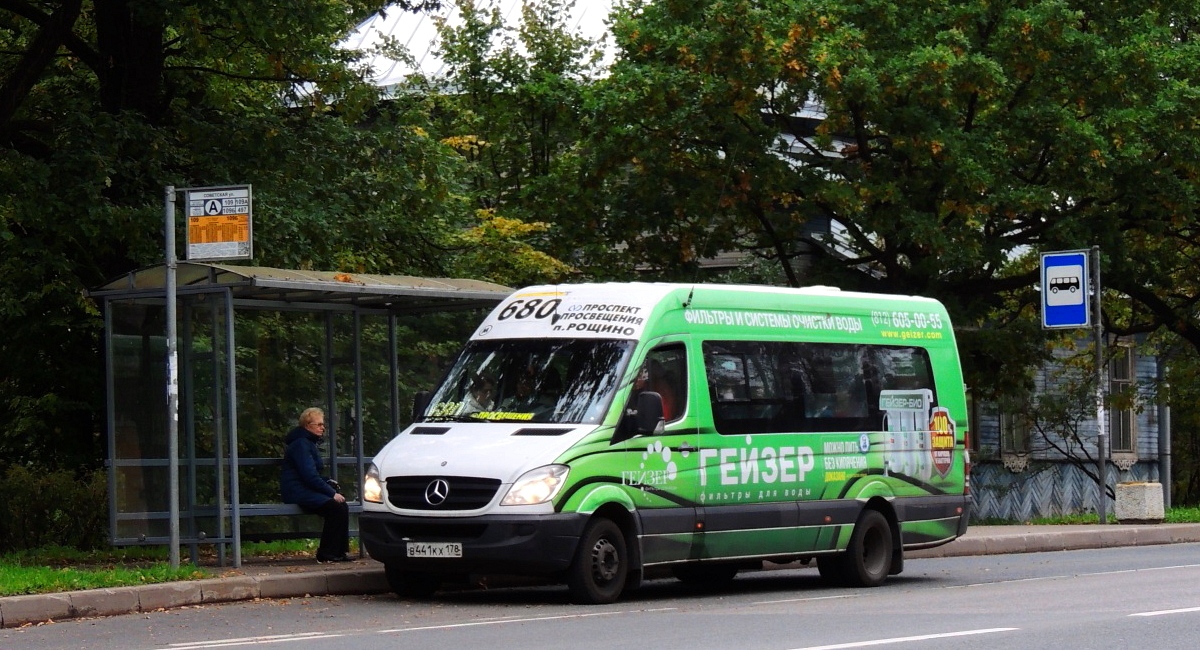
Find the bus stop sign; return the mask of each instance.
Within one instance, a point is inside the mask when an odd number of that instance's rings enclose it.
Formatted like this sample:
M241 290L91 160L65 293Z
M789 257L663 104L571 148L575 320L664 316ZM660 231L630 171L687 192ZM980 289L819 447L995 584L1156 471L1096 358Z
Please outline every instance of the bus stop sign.
M1045 253L1041 254L1041 283L1043 327L1047 329L1086 327L1090 325L1090 311L1088 307L1089 277L1088 251L1084 250Z

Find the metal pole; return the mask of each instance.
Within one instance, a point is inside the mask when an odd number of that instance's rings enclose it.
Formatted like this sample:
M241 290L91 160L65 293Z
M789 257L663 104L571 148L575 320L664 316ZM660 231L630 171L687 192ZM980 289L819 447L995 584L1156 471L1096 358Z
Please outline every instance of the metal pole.
M225 337L226 381L229 442L230 501L232 505L233 549L233 567L241 568L241 548L240 475L240 458L238 448L238 419L234 320L236 316L231 289L227 288L224 293L225 305L225 321L226 333Z
M1159 480L1162 485L1164 508L1169 509L1171 505L1171 482L1172 478L1171 459L1171 437L1170 406L1167 400L1170 393L1170 386L1166 378L1166 354L1160 356L1157 363L1159 382L1158 400L1159 430Z
M337 481L337 439L340 423L337 414L335 363L334 313L326 311L324 316L325 326L325 337L324 360L326 390L326 428L327 432L324 437L329 446L328 461L330 477Z
M180 565L178 434L178 416L179 404L177 336L176 327L176 302L177 292L176 281L177 263L175 251L175 186L166 186L165 191L165 231L167 383L169 494L169 560L171 569L178 569Z
M390 429L388 433L388 439L398 434L400 418L399 389L399 383L397 361L397 319L394 313L388 312L388 340L390 397Z
M114 545L119 536L118 523L118 508L126 509L123 498L119 503L117 491L119 470L118 465L115 393L114 348L115 341L114 336L112 311L116 308L114 301L105 297L103 311L105 339L104 343L106 395L106 413L108 462L106 467L108 480L107 492L108 502L109 539Z
M1091 249L1094 296L1093 302L1094 322L1096 389L1097 449L1097 467L1099 483L1098 515L1100 524L1107 524L1107 459L1108 453L1105 403L1104 399L1106 380L1104 369L1103 330L1101 311L1100 256L1098 246L1093 246Z
M221 399L225 393L222 376L222 359L230 363L223 352L219 351L217 343L225 338L219 333L224 331L225 321L219 318L225 303L219 308L214 299L211 306L210 317L210 327L212 342L212 394L210 407L213 413L213 424L212 428L214 453L215 501L217 508L217 539L226 540L225 514L226 510L225 469L224 420L226 411ZM222 541L217 544L218 566L225 567L228 542ZM228 288L225 293L221 294L223 300L227 298Z

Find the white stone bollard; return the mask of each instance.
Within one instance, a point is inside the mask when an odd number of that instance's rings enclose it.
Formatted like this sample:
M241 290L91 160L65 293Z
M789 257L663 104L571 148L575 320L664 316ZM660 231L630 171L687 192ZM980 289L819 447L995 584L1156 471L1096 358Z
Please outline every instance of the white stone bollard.
M1115 515L1120 524L1152 524L1161 523L1164 518L1164 509L1162 485L1156 482L1127 482L1115 484Z

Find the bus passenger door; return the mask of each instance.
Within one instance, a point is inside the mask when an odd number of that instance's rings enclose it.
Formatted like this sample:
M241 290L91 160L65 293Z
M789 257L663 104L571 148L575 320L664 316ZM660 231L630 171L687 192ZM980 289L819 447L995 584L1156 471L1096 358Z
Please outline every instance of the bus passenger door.
M635 501L642 531L643 564L650 565L680 561L692 556L697 527L698 456L695 452L697 444L685 343L685 337L666 337L656 343L639 366L634 377L627 410L632 409L640 391L654 391L662 397L665 424L662 431L637 435L618 444L624 445L622 483Z

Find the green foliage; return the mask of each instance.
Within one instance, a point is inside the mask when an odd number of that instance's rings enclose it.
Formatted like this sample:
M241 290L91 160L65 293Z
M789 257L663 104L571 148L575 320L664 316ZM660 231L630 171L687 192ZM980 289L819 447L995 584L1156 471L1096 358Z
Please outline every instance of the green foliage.
M96 548L106 543L107 527L107 506L106 475L101 471L91 471L78 474L64 470L53 470L45 467L12 465L0 477L0 492L6 496L0 504L0 554L52 545L86 549Z
M56 545L48 545L37 548L0 554L0 596L105 588L174 581L202 579L212 577L212 569L186 565L172 571L167 560L169 550L161 546L110 548L88 551ZM243 559L266 562L314 557L319 542L315 538L266 542L247 542L242 545L241 554ZM200 564L212 563L217 552L214 546L200 546ZM358 553L358 539L351 539L351 555Z
M0 401L12 416L0 439L0 457L53 469L95 468L105 454L100 308L84 291L135 267L161 261L163 188L251 183L255 199L255 264L362 272L481 277L512 285L577 278L702 280L708 259L739 252L746 263L721 278L929 295L943 299L954 317L968 381L979 397L1026 396L1056 340L1038 328L1035 251L1101 246L1107 330L1123 336L1164 330L1200 350L1199 286L1196 279L1200 90L1195 6L1151 1L1134 5L1042 0L1003 3L945 0L915 9L889 0L633 0L619 4L612 24L618 60L601 70L598 47L571 31L568 0L528 3L516 28L505 27L492 3L457 2L465 21L441 30L446 77L411 80L383 103L352 55L333 45L381 3L367 0L111 3L70 0L0 12L0 325ZM325 376L311 362L323 339L317 324L290 324L276 337L277 316L263 316L252 346L238 348L238 379L250 387L240 424L248 454L274 455L277 437L318 393ZM401 402L432 383L466 327L462 318L428 319L401 331ZM1200 499L1190 387L1196 376L1182 352L1175 382L1178 492ZM378 400L358 414L374 433L367 452L389 434ZM372 396L390 387L374 365ZM382 337L377 323L363 331L376 350ZM297 365L271 365L269 351ZM401 11L436 3L401 2ZM334 414L350 421L341 398Z
M1042 337L1036 330L1036 269L1025 252L1102 246L1109 331L1128 335L1167 326L1197 345L1194 267L1197 193L1197 50L1189 35L1197 9L1153 2L1115 7L1055 0L997 4L950 0L916 10L891 2L705 0L694 2L633 2L622 5L613 24L620 58L588 98L584 186L597 188L580 221L634 261L667 277L696 278L703 259L728 250L774 261L787 284L822 283L850 288L940 297L950 308L967 351L967 374L986 395L1021 389L1007 380L1043 360ZM830 238L820 234L831 222L838 224Z
M1049 517L1039 517L1026 521L1016 521L990 518L971 521L971 526L990 526L1013 525L1033 526L1056 525L1079 525L1100 524L1098 513L1078 513ZM1109 514L1107 524L1117 524L1116 516ZM1197 523L1197 521L1184 519L1173 523Z
M431 79L415 78L404 88L409 97L399 102L427 103L431 133L461 156L464 197L476 215L469 228L451 240L451 249L461 253L456 271L515 286L563 279L575 269L562 261L574 256L578 249L609 246L592 232L575 231L581 219L576 187L579 183L578 153L587 87L597 77L597 45L574 33L567 22L570 0L548 0L523 5L518 26L506 26L496 2L476 3L461 0L455 3L464 20L458 27L442 24L440 54L448 69L444 76Z
M1166 392L1170 406L1172 474L1172 503L1195 504L1200 503L1200 359L1193 348L1177 344L1172 346L1164 346L1163 354L1167 363L1169 387Z
M1196 506L1188 507L1174 507L1166 509L1164 516L1164 523L1200 523L1200 507Z
M1074 525L1099 524L1098 513L1077 513L1051 517L1040 517L1025 521L1018 521L995 519L981 519L972 521L971 526L1020 525ZM1174 524L1187 523L1191 524L1200 523L1200 507L1190 506L1166 508L1164 515L1164 523ZM1113 524L1118 523L1114 514L1109 513L1107 522Z
M0 456L68 469L97 466L103 457L104 397L100 307L84 292L131 269L162 261L163 189L249 183L254 186L255 264L365 272L441 275L455 266L447 238L469 223L473 212L462 198L460 159L453 149L426 135L427 106L382 105L351 54L334 46L357 22L381 6L368 0L308 0L288 3L216 2L97 3L72 1L0 9L0 188L0 327L0 400L12 417L0 439ZM402 2L404 10L435 3Z
M118 587L186 580L194 580L212 577L208 571L187 566L172 569L166 562L144 567L124 567L90 568L31 566L12 566L0 560L0 596L62 592L67 591Z

